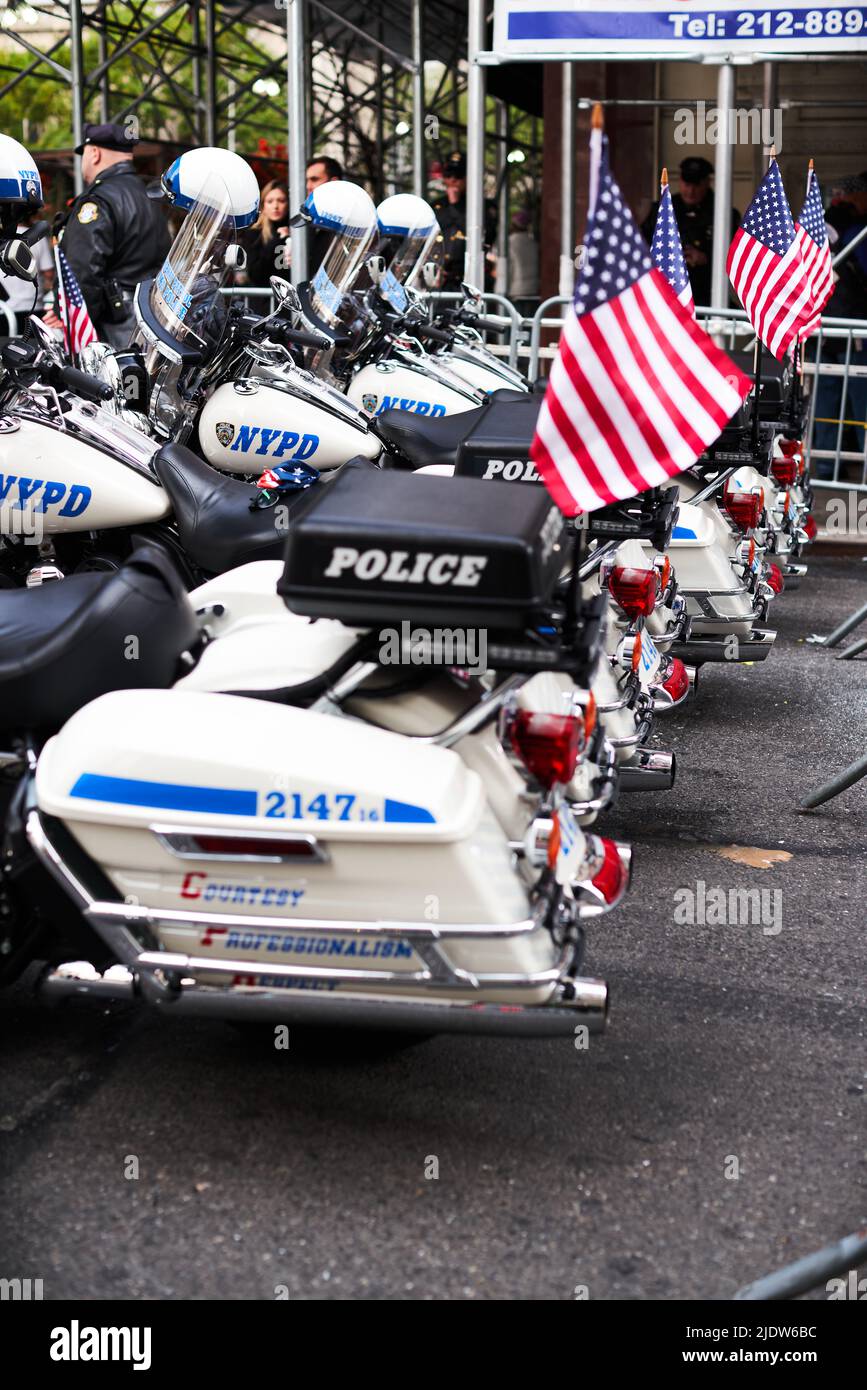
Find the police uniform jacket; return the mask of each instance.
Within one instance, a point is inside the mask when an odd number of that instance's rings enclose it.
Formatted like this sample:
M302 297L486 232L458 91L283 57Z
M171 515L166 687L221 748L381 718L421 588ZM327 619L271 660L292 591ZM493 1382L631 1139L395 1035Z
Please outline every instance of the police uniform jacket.
M106 280L115 279L123 290L131 292L140 281L155 275L165 258L171 243L168 227L159 204L149 197L130 160L108 166L74 202L66 218L60 237L60 243L80 286L90 314L95 323L112 320L106 285Z

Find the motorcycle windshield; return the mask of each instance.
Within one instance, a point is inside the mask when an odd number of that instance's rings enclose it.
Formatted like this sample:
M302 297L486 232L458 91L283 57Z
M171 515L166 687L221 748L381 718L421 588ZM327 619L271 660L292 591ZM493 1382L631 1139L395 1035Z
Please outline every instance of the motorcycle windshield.
M400 287L423 288L417 281L423 266L430 258L441 230L434 219L425 225L410 229L408 233L398 245L389 265L387 276L392 278ZM400 288L405 303L407 297Z
M149 301L153 325L168 344L176 343L199 349L214 345L219 338L225 312L219 293L237 261L237 240L228 189L218 175L211 175L188 213L151 287Z
M377 234L377 224L374 204L368 199L370 206L369 216L359 200L357 225L344 224L334 232L331 242L319 267L309 284L309 302L314 315L326 325L339 332L349 329L358 320L358 306L352 291L363 287L364 275L364 263L371 251Z

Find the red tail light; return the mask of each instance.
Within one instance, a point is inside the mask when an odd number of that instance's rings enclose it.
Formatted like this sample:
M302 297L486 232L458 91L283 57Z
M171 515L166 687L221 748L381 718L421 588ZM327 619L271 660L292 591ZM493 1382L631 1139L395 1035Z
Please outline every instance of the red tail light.
M687 692L689 688L689 677L683 661L675 657L671 659L669 673L662 683L663 687L671 696L675 702L681 699Z
M802 528L806 533L810 541L814 540L818 531L818 527L816 522L812 515L808 514L804 519L802 523Z
M527 769L544 788L551 789L556 783L567 784L574 775L579 756L584 746L583 722L575 716L547 714L521 710L517 713L509 728L509 736L513 747Z
M782 486L788 487L794 484L798 476L799 468L798 459L794 456L773 459L771 465L771 473L775 480Z
M610 591L614 599L630 619L651 615L655 607L657 587L657 571L653 569L641 569L636 567L616 566L610 572L608 583Z
M793 458L802 453L802 440L791 440L781 439L778 444L780 451L785 458Z
M622 861L616 844L613 840L600 838L598 842L602 848L604 856L602 866L592 880L593 885L600 891L606 902L610 904L616 900L625 888L628 877L628 870Z
M785 586L785 580L782 572L778 565L772 562L768 562L765 578L765 582L771 587L775 594L781 593Z
M725 510L738 527L745 532L758 525L764 505L764 496L761 489L756 492L750 492L731 490L725 492L723 502Z

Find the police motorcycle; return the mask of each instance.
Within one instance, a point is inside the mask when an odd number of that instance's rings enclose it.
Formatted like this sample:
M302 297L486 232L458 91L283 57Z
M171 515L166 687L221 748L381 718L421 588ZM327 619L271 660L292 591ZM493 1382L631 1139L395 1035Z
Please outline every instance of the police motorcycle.
M562 519L545 495L500 488L495 507L481 482L346 471L319 492L289 537L279 588L282 600L314 629L327 664L314 670L286 648L280 689L232 694L168 688L196 639L192 610L160 551L140 553L114 574L80 576L37 590L0 595L0 630L17 640L0 643L0 784L4 793L0 894L0 981L9 983L34 961L44 962L36 991L42 999L124 999L180 1016L535 1036L602 1030L609 1002L606 984L581 973L586 922L622 895L628 879L628 850L581 831L562 794L590 733L575 713L524 711L516 698L530 677L560 673L586 687L598 652L600 609L559 588L565 541ZM421 673L382 651L382 630L416 623L482 631L488 642L475 673L440 667ZM398 732L349 716L351 701L391 706L402 681L422 675L455 688L453 717L429 731ZM122 660L123 632L140 634L141 662ZM58 676L72 665L77 689ZM58 620L56 594L69 610Z
M0 354L0 582L37 584L82 569L114 569L141 539L170 550L191 585L238 564L281 555L285 537L273 514L258 508L259 489L219 474L178 443L164 443L130 407L142 385L139 357L102 352L99 377L65 365L59 343L35 317L26 338L9 341ZM149 395L155 417L169 421L184 402L180 368L193 369L220 330L219 284L237 262L235 228L256 215L258 190L251 172L252 186L229 195L223 180L215 179L209 202L194 203L161 278L136 300L154 365L155 384Z

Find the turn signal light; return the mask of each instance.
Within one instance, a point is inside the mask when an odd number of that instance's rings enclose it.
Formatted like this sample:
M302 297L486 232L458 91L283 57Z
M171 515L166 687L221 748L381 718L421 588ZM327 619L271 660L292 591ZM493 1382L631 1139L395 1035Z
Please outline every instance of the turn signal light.
M768 562L767 567L767 571L764 577L766 582L776 595L781 593L785 586L785 582L783 574L779 566L772 562Z
M801 524L810 541L814 540L818 531L818 526L812 514L808 514L803 520Z
M676 703L687 694L689 687L689 676L683 661L673 656L670 660L670 666L668 674L662 683L663 687L669 694Z
M509 728L509 735L513 748L535 780L548 790L558 783L567 785L574 775L579 756L584 746L583 721L574 715L558 715L522 710L517 712Z
M634 636L631 659L631 668L633 672L637 672L641 661L642 645L641 633L639 632Z
M776 457L771 461L771 473L775 480L782 486L788 487L793 485L798 477L799 466L797 457L793 456L780 458Z
M590 692L584 711L584 728L585 740L589 741L597 725L597 706L594 694Z
M760 489L755 492L750 492L731 490L725 492L723 500L724 508L739 529L747 531L757 526L761 516L764 504L764 492Z
M601 837L597 840L603 851L603 861L601 867L591 881L600 892L608 904L614 903L626 887L629 872L622 860L615 841Z
M617 603L631 620L642 616L646 617L654 611L657 588L657 571L653 569L646 569L624 566L615 566L610 573L608 582L609 590Z

